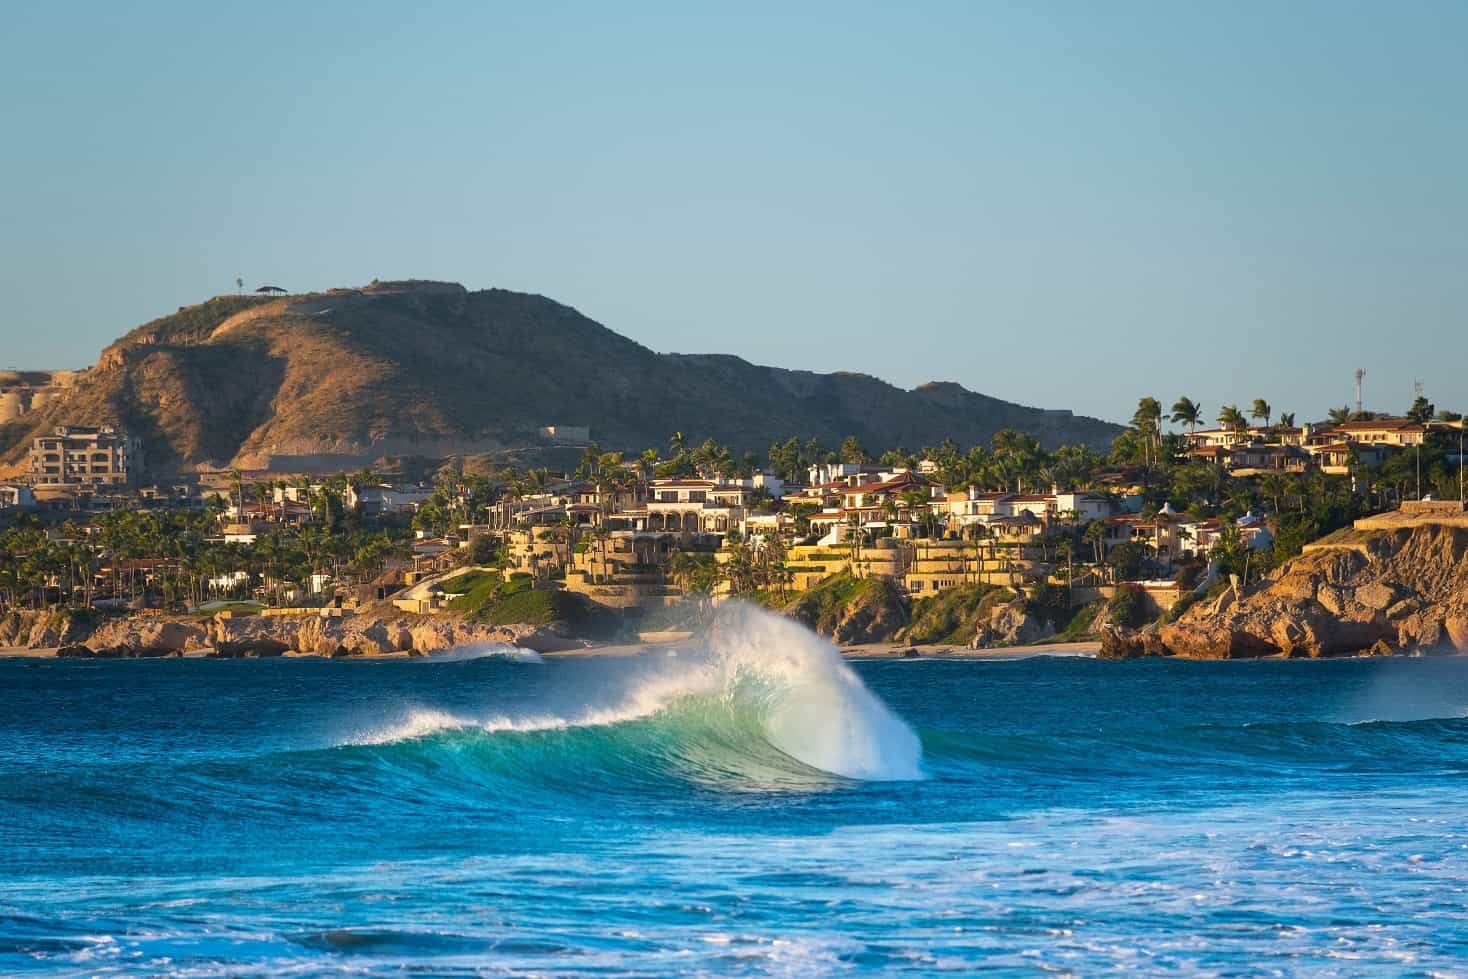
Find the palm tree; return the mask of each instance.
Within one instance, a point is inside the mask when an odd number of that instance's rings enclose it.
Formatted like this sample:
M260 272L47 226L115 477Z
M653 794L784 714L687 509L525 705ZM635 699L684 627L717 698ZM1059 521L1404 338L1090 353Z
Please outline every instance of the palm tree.
M1221 409L1217 420L1221 428L1231 432L1237 437L1241 439L1249 427L1247 419L1236 405L1226 405Z
M639 483L645 493L647 485L652 479L660 459L658 451L654 448L647 448L638 458L638 471Z
M902 493L900 501L902 506L908 510L914 520L922 529L925 536L932 536L931 518L932 514L931 505L931 498L927 492L921 489L910 489Z
M1141 398L1132 419L1132 423L1142 437L1144 444L1144 461L1149 458L1155 459L1155 449L1160 433L1160 422L1162 415L1162 408L1157 399L1149 396Z
M500 529L509 532L512 504L522 499L525 494L525 483L512 471L507 469L503 477L505 481L500 500L501 516Z
M1273 501L1273 512L1277 515L1282 512L1282 500L1288 489L1288 485L1284 477L1278 473L1272 472L1267 474L1261 479L1260 486L1262 492Z
M1352 409L1348 406L1340 406L1342 407L1329 409L1328 418L1332 424L1339 425L1349 421L1352 415Z
M1174 404L1171 410L1170 421L1175 424L1182 424L1187 425L1190 433L1194 433L1201 421L1202 414L1200 406L1187 397L1181 397Z
M1262 398L1256 398L1253 402L1250 415L1263 423L1263 427L1267 428L1272 414L1272 408L1267 401Z
M235 496L239 514L242 518L244 503L243 474L239 469L232 469L229 474L236 491Z
M1103 545L1105 530L1104 524L1100 521L1093 521L1086 526L1082 539L1092 545L1095 564L1100 564L1103 558Z

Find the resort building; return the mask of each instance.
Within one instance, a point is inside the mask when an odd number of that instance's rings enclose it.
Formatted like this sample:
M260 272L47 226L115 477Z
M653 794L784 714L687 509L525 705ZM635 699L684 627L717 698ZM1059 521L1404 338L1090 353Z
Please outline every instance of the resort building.
M142 441L108 426L72 426L59 426L50 435L40 436L33 441L28 460L29 482L34 486L122 487L135 484L143 471Z
M1296 445L1276 444L1250 444L1234 448L1228 452L1226 464L1236 475L1250 475L1269 472L1304 472L1309 466L1311 457L1308 451Z
M1367 420L1349 421L1334 425L1321 427L1312 436L1312 441L1345 441L1359 444L1396 446L1401 447L1420 445L1425 438L1427 426L1410 418L1398 417L1388 417Z
M645 529L655 531L676 531L684 533L722 534L739 529L745 514L745 507L753 491L745 486L702 479L660 479L652 482L646 507L647 517Z

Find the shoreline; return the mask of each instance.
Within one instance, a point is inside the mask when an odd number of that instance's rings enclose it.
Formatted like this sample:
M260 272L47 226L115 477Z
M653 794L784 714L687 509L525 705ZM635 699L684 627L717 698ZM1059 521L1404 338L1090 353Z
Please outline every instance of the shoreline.
M973 650L964 647L937 644L917 646L899 642L887 642L845 645L837 648L844 660L977 660L1000 661L1047 657L1095 658L1100 648L1098 640L1066 643L1047 643ZM660 650L677 649L681 644L677 642L657 643L623 643L595 644L539 653L546 659L623 658L657 654ZM0 659L57 659L58 647L38 648L0 648ZM365 653L342 658L348 660L391 660L434 659L435 655L398 651L385 653ZM217 659L209 648L154 657L112 657L78 658L84 661L107 659ZM317 654L286 653L279 657L263 657L290 659L331 659Z
M1095 658L1102 647L1099 641L1078 641L1065 643L1047 642L1011 646L974 649L946 644L916 645L900 642L853 644L839 647L843 657L849 659L930 659L953 660L1016 660L1040 657Z

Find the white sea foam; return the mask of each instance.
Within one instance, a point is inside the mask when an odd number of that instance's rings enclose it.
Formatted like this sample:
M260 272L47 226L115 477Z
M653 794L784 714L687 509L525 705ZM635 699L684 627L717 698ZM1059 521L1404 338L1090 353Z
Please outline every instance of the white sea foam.
M490 658L504 659L524 663L544 663L543 657L537 652L505 643L478 643L453 648L428 654L425 659L430 662L456 662Z
M613 725L650 718L678 703L716 699L741 712L754 712L769 744L809 767L844 777L869 780L901 780L922 778L921 745L913 731L870 691L833 646L791 620L748 606L725 606L701 646L679 656L646 661L623 690L609 694L607 703L582 706L565 712L469 717L430 708L411 708L402 718L352 738L354 744L379 744L424 737L446 730L481 730L489 733L527 732Z
M769 741L787 754L814 768L852 778L876 780L900 780L922 778L921 745L915 733L867 688L834 646L790 619L742 604L724 607L716 621L709 645L712 665L728 686L743 677L763 678L768 692L764 718Z

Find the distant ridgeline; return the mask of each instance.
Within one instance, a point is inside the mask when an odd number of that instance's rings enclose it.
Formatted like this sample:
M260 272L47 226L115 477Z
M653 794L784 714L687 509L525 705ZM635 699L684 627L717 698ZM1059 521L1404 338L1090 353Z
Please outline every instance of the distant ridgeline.
M658 354L545 297L496 289L471 293L457 284L409 281L291 296L220 296L140 326L103 350L95 367L48 388L45 398L22 395L0 425L0 474L16 472L33 437L65 424L118 426L143 440L153 470L219 467L306 469L344 468L390 454L442 456L544 444L546 431L585 429L605 449L635 450L664 444L675 429L692 441L713 440L762 455L777 439L814 437L831 446L854 434L869 448L920 447L951 438L964 446L987 440L999 428L1023 429L1051 447L1065 442L1107 446L1121 427L1066 411L1031 408L974 393L954 383L932 383L907 391L862 373L823 374L754 365L735 356ZM41 378L15 378L10 386L29 388Z

